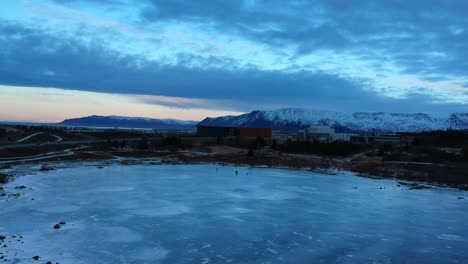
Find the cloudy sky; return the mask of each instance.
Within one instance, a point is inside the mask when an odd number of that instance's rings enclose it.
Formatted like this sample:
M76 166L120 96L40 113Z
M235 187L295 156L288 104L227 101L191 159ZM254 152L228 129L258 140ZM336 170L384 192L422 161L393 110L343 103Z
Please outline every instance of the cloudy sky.
M320 110L345 111L450 112L468 112L468 0L382 0L376 1L352 0L199 0L195 1L177 0L16 0L0 0L0 120L59 121L64 118L95 114L137 116L201 120L205 117L240 113L258 109L272 109L284 107L302 107Z

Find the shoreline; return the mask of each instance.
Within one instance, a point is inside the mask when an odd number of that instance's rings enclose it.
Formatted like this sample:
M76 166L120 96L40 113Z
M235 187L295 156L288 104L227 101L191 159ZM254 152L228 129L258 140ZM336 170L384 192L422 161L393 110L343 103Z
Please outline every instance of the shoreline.
M379 173L371 168L366 171L354 167L359 164L337 162L323 157L321 162L301 159L296 157L294 159L295 163L287 165L280 162L276 164L272 164L271 159L267 163L257 159L246 160L244 156L240 156L232 159L233 156L213 155L209 154L205 155L186 155L182 153L173 153L164 156L150 157L137 157L133 156L123 157L119 157L115 156L111 158L109 154L97 153L92 153L96 156L83 159L76 158L64 159L60 157L42 160L24 161L16 161L9 164L0 165L0 187L16 178L33 173L42 172L58 169L74 167L80 164L86 164L86 166L127 165L129 166L141 164L154 165L207 165L236 166L293 170L303 170L333 176L342 171L350 172L359 177L380 180L378 179L394 180L403 184L415 184L415 187L428 185L432 187L452 188L462 190L468 190L468 184L463 183L457 184L434 181L427 181L402 174L398 175L387 174L383 175L381 173L386 171L385 164L363 164L371 167L374 166L381 169ZM401 169L400 165L392 164ZM225 160L230 157L232 160Z

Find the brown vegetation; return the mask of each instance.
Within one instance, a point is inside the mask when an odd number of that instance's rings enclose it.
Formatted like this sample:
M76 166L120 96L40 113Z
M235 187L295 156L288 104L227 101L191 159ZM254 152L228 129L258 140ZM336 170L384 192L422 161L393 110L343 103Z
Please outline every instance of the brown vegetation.
M0 149L0 158L33 156L53 152L65 154L57 157L44 157L39 161L16 161L40 163L52 161L76 161L109 160L117 159L126 162L130 158L142 158L157 159L167 163L202 163L213 162L236 165L301 168L312 170L334 168L346 169L367 177L379 177L444 184L463 188L467 188L468 180L468 137L467 133L449 131L406 135L407 140L398 145L368 145L339 142L326 143L297 140L276 141L259 138L216 138L208 140L191 135L163 134L143 134L131 131L81 132L62 131L54 129L35 128L35 131L44 130L72 138L74 133L83 138L96 138L100 140L86 142L86 148L75 149L79 145L61 144L5 149ZM5 179L9 177L0 175L0 179Z

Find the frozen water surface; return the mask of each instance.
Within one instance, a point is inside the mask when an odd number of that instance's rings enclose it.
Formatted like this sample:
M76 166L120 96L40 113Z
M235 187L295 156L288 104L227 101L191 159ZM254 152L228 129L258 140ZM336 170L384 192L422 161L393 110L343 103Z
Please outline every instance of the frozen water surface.
M376 180L357 177L349 172L331 176L306 171L205 165L136 165L130 166L112 165L101 169L91 166L78 166L19 178L3 187L9 193L22 193L21 197L0 197L0 235L8 237L0 246L0 253L11 263L109 263L393 263L468 263L468 200L457 199L467 193L456 189L438 188L427 190L408 190L393 180ZM59 230L52 227L61 221L66 222ZM27 189L14 189L24 184ZM39 262L31 258L40 255Z

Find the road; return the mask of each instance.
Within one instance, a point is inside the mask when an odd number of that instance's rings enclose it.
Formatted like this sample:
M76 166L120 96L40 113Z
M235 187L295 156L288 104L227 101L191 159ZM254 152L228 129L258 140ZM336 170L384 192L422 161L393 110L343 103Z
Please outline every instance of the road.
M371 153L375 152L377 150L372 150L368 151L362 152L346 157L345 159L342 159L343 162L351 162L355 159L365 155Z
M22 148L35 147L41 146L58 145L68 145L87 144L100 143L107 142L107 139L97 139L93 140L85 140L63 141L50 142L40 143L36 143L20 144L0 145L0 149ZM137 138L130 138L114 139L111 141L128 141L126 142L133 141L137 141L141 140L141 137Z
M383 163L388 164L394 164L411 165L426 165L431 166L429 165L434 165L437 163L425 162L419 162L401 161L386 161ZM436 164L440 166L445 166L445 164Z
M60 157L73 155L75 150L86 148L89 146L82 146L80 147L73 148L69 149L66 149L62 151L50 152L43 154L31 156L19 157L12 157L8 158L0 159L0 164L4 164L17 162L22 161L35 161L45 159Z
M292 157L295 157L307 159L323 159L327 157L325 156L316 155L310 154L295 154L287 153L289 154L285 154Z
M63 141L63 138L59 137L61 136L54 135L50 135L52 136L58 139L57 140L55 143L57 143Z
M16 143L20 143L29 139L33 137L44 133L45 132L38 132L36 133L23 138L16 141Z
M320 159L318 160L326 159L330 159L336 162L344 163L348 163L353 162L354 159L375 151L376 150L370 150L372 151L367 151L358 153L344 158L328 157L324 155L302 154L288 154L289 156L302 158L309 159Z
M354 160L354 159L365 155L369 153L375 152L375 150L371 150L371 151L362 152L355 154L352 155L345 158L331 158L333 161L341 163L368 163L368 161L358 161ZM440 164L428 162L422 162L400 161L386 161L381 164L414 165L421 165L430 166L434 165L445 166L444 164ZM323 159L327 157L325 156L313 155L307 154L288 154L289 156L302 158L309 159Z

